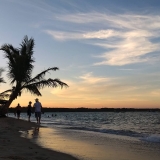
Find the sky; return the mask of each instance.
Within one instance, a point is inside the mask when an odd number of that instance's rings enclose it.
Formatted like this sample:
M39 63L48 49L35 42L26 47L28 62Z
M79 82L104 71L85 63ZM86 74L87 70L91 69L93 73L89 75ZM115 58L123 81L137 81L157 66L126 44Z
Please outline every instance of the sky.
M50 67L58 67L59 71L53 71L46 75L46 78L58 78L70 86L67 88L46 88L41 91L43 97L38 97L44 107L53 107L76 108L82 107L95 108L160 108L160 0L93 0L4 0L0 0L0 46L6 43L18 48L25 35L34 38L35 42L34 55L35 61L33 73L33 77L40 72ZM7 83L0 85L0 92L11 88L7 75L7 61L4 57L4 53L0 50L0 66L6 70L2 75ZM14 107L19 103L23 106L27 106L29 101L34 102L35 96L24 91L21 97L18 97L10 106Z

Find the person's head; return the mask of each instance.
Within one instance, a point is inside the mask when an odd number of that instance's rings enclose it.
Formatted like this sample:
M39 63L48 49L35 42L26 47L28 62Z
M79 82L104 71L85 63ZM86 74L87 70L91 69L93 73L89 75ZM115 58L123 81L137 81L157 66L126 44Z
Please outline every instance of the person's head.
M34 100L37 102L40 100L37 98Z
M18 102L18 107L20 105Z
M31 100L29 103L30 104L32 104Z

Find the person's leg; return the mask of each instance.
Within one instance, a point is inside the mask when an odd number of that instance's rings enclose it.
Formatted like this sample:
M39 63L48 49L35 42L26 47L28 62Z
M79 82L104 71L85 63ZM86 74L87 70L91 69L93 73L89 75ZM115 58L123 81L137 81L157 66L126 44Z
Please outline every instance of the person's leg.
M20 115L18 111L17 114L17 119L19 119Z
M30 111L29 116L29 120L30 122L31 113Z
M39 114L39 123L40 125L41 117L41 111Z
M38 124L38 112L35 112L35 116Z
M38 112L37 114L38 120L39 125L40 124L41 116L41 112Z
M40 123L41 117L39 117L39 125Z
M36 118L38 124L39 118L38 120L38 116Z
M29 113L28 118L29 123L30 121L30 117L31 115Z

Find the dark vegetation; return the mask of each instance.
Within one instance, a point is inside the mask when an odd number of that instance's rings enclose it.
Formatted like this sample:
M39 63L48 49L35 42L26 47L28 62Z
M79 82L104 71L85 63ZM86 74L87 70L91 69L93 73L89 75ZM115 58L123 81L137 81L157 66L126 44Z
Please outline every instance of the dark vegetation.
M160 109L156 108L147 108L143 109L141 108L139 109L135 108L137 109L133 108L98 108L100 109L96 108L48 108L44 107L43 110L43 112L160 112ZM15 112L15 108L9 108L9 112L11 113ZM22 112L26 112L27 110L27 108L26 107L22 107Z

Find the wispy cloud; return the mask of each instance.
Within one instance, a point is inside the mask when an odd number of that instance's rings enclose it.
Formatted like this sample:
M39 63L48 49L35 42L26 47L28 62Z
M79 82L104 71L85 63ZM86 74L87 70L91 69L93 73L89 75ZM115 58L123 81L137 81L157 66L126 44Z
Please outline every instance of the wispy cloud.
M103 27L104 26L108 26L113 28L130 29L145 29L145 28L150 30L151 29L158 29L160 26L160 22L158 21L160 18L160 16L155 14L150 14L146 15L142 14L132 13L117 14L109 11L108 10L104 12L106 13L96 12L82 13L63 15L58 15L57 14L56 19L63 21L75 23L79 23L83 24L90 23L96 23Z
M62 21L73 24L81 24L76 28L80 32L73 30L69 32L59 31L46 30L45 32L50 35L55 39L60 40L76 40L83 39L88 40L84 42L105 48L106 52L95 57L100 58L103 59L93 65L123 65L142 62L146 62L151 61L156 59L151 57L153 56L148 56L149 53L157 52L160 51L160 43L155 41L155 39L160 37L160 15L150 14L146 15L133 13L131 14L125 13L127 14L117 14L109 12L105 14L98 12L91 12L89 13L83 13L63 15L57 15L56 18L57 20ZM93 31L88 31L91 26L95 26ZM84 25L88 27L82 31L82 29ZM156 57L159 59L160 57Z
M95 64L96 65L122 65L135 63L142 62L150 61L152 59L147 56L146 55L150 53L160 51L160 47L159 49L160 44L152 43L151 41L140 34L139 33L139 37L137 36L132 36L133 34L132 30L130 33L128 33L124 34L124 37L121 37L121 40L117 41L118 40L110 40L110 42L106 41L106 43L96 44L103 47L107 49L111 49L111 51L106 52L103 54L97 57L105 59L103 61ZM125 36L126 34L129 36Z
M153 96L156 97L160 97L160 89L158 89L151 92L152 97Z
M105 82L106 83L112 80L110 79L112 78L100 77L94 77L92 73L92 72L88 73L87 73L79 77L82 81L86 83L93 84Z
M79 33L73 32L64 32L56 31L48 30L43 31L50 35L55 39L60 41L69 40L79 39L83 39L83 35Z
M68 97L77 98L84 97L85 95L90 99L94 99L99 97L100 99L103 97L111 97L117 99L117 93L118 94L122 92L123 92L123 95L128 95L128 93L130 93L140 88L132 84L128 84L122 83L123 79L119 78L106 77L102 77L94 76L92 72L90 72L85 74L78 76L80 77L76 77L76 81L71 81L65 80L66 83L69 84L70 87L66 90L56 89L52 90L51 93L59 97ZM120 94L118 97L121 97Z

